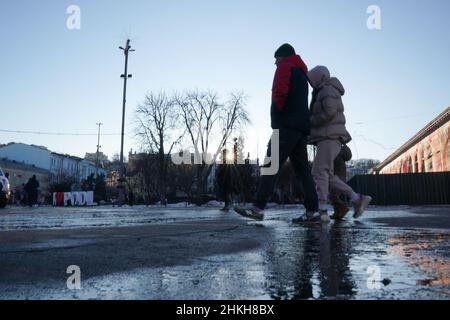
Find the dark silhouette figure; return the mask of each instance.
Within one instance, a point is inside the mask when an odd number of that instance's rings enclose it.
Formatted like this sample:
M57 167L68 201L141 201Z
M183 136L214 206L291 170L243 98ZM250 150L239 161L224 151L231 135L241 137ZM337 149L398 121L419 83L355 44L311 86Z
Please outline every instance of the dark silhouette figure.
M37 179L36 180L36 175L34 175L30 178L25 186L25 190L27 195L28 205L31 207L38 202L38 193L39 183Z
M275 53L276 64L277 68L274 78L272 92L271 117L271 128L279 131L278 151L279 165L281 169L289 157L293 166L296 177L302 183L305 194L304 206L307 212L304 216L306 220L316 220L321 218L315 214L318 210L318 198L308 159L307 148L308 136L310 132L310 115L308 103L308 94L309 90L307 74L309 69L291 45L285 43ZM254 201L252 207L236 207L235 211L242 216L257 220L263 220L265 208L268 200L272 194L277 180L279 176L280 170L275 175L261 175ZM271 140L267 150L267 158L271 157Z
M133 191L130 190L128 194L128 202L129 206L133 206L134 204L134 200L135 202L134 197L135 199Z
M224 148L222 156L222 163L219 164L217 170L217 181L219 192L219 199L225 202L225 204L221 211L229 211L232 203L233 185L232 165L227 163L227 149Z
M23 206L25 206L27 203L27 194L26 185L23 183L21 186L19 194L19 203Z
M290 234L290 238L281 237L275 239L269 247L268 264L272 276L268 284L269 293L273 299L291 300L316 299L349 299L354 298L356 286L350 267L350 261L352 250L353 236L344 222L338 221L332 225L317 225L304 229L295 230ZM287 248L294 251L289 254L282 254Z

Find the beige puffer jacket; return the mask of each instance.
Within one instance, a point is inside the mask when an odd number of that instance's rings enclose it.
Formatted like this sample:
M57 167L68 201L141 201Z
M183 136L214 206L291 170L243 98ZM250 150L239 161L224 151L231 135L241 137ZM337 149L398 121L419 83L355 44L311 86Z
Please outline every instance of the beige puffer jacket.
M342 101L342 97L345 93L343 86L337 78L331 78L329 70L323 66L318 66L308 72L308 76L310 83L314 89L313 98L311 105L311 131L309 139L310 143L315 144L320 141L330 139L335 140L339 140L344 144L349 143L352 139L345 126L346 120L344 113L344 106Z

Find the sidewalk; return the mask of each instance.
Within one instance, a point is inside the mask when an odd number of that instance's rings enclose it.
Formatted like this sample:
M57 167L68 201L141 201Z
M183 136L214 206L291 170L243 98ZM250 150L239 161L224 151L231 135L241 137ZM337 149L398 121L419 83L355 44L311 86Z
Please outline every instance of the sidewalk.
M331 299L450 299L450 207L394 208L371 207L359 222L349 216L348 220L325 227L315 226L307 228L291 224L290 220L298 214L298 209L273 209L266 212L266 220L260 223L246 220L233 213L224 214L212 209L150 209L139 207L126 209L112 208L14 208L0 211L0 299ZM66 270L72 264L81 268L81 290L69 290L66 285L67 277Z

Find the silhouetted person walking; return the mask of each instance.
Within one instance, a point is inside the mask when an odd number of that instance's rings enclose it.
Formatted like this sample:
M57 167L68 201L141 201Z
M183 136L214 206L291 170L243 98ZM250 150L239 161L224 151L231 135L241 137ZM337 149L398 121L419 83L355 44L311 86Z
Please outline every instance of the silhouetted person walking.
M34 175L30 178L25 186L25 188L27 195L28 205L31 207L35 204L37 203L39 183L37 179L36 180L36 175Z
M224 206L220 211L228 212L232 203L233 183L232 179L231 164L227 163L228 152L227 148L222 151L222 162L217 167L217 180L219 192L219 199L224 202Z
M309 89L307 76L308 68L290 44L283 44L275 53L276 64L277 68L274 79L272 91L271 120L272 129L279 129L279 169L290 157L296 176L303 185L305 193L305 204L306 212L301 218L294 221L321 221L318 212L318 199L307 156L307 137L310 132L310 115L308 107L308 93ZM252 219L261 220L265 217L263 211L273 190L280 171L273 175L262 175L253 205L249 207L236 207L235 211L239 214ZM269 142L267 156L271 157L271 142Z
M130 190L128 194L128 202L129 206L133 206L135 201L135 199L134 194L132 190Z

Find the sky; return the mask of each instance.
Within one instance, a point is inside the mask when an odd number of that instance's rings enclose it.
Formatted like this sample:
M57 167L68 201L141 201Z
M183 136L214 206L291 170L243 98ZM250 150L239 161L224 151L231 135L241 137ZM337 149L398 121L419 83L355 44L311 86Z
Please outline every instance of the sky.
M383 160L450 105L450 18L450 4L449 0L411 1L350 0L284 1L229 1L78 0L0 1L0 37L2 41L0 89L0 143L19 142L47 146L50 150L80 156L97 150L96 122L102 122L101 151L110 156L119 152L122 109L122 79L124 56L118 47L123 46L128 37L136 51L130 55L129 70L133 75L128 87L126 122L125 154L131 149L139 151L141 147L134 136L134 110L148 92L171 92L195 89L209 89L217 91L223 98L231 91L244 91L248 97L247 107L252 123L246 130L246 151L263 156L265 146L270 136L270 110L271 88L275 69L273 54L280 45L287 42L293 45L309 67L326 64L333 76L338 77L346 89L344 99L347 127L354 139L350 144L355 159L368 158ZM70 5L78 5L81 11L81 29L69 30L65 24L69 16L66 11ZM381 30L369 30L367 9L371 4L380 7ZM74 136L4 132L8 130L59 133L94 134L86 136Z

